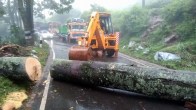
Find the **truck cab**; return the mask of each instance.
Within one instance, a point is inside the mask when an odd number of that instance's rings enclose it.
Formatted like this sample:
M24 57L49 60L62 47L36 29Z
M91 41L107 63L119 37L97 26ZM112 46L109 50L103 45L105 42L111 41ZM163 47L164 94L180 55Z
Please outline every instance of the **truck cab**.
M69 43L73 43L77 42L77 39L82 36L84 36L86 31L87 25L86 21L85 23L83 19L78 18L74 18L70 20L67 24L68 28L68 32L67 41Z

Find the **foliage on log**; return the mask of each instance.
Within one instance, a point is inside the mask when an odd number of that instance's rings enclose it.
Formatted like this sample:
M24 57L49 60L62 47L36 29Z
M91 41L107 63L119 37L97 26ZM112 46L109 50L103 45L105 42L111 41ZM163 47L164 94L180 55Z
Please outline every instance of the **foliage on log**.
M66 60L56 59L53 64L51 70L51 76L55 79L59 80L63 80L73 82L80 84L86 84L96 86L100 86L118 89L130 91L140 93L149 96L154 97L158 97L166 99L174 100L187 101L196 101L196 73L192 72L184 71L178 71L162 69L146 68L142 68L129 66L124 64L116 63L93 62L74 61Z

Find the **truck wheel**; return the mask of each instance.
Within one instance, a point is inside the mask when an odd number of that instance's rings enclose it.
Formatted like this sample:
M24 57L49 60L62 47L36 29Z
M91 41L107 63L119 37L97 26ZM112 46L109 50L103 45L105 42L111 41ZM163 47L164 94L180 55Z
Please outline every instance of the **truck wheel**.
M107 50L106 51L107 57L111 57L115 54L115 50L113 49L109 49Z
M68 43L68 39L69 38L65 37L65 43Z
M68 34L67 39L67 43L71 43L70 36L70 34Z
M69 36L67 40L69 44L70 42L71 44L71 40Z

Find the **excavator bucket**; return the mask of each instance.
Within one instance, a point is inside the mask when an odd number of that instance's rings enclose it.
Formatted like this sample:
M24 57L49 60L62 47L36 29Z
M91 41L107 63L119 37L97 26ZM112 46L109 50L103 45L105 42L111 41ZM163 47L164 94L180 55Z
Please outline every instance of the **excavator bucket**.
M92 57L91 52L92 52L91 48L82 46L72 46L69 51L69 60L74 60L87 61L91 59Z

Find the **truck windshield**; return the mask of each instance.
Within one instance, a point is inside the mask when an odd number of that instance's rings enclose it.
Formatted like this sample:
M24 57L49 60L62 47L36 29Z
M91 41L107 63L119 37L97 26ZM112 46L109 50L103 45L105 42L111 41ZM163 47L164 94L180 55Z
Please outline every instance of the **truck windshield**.
M85 27L84 25L72 25L72 31L73 29L76 30L84 31Z

